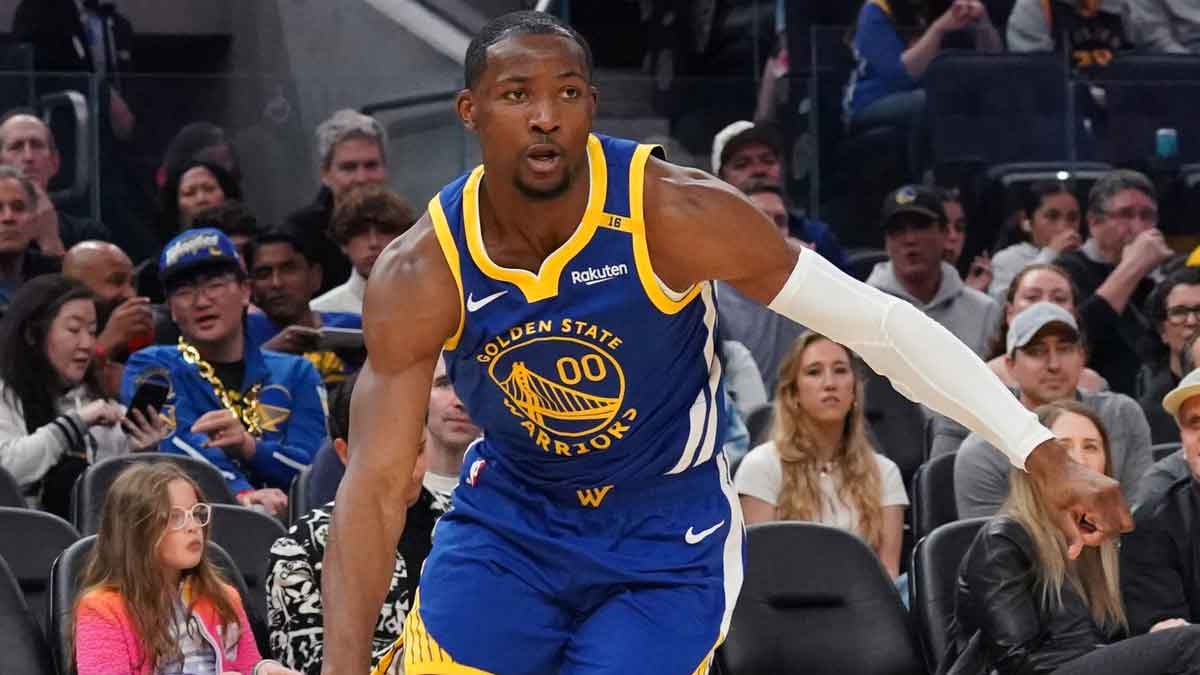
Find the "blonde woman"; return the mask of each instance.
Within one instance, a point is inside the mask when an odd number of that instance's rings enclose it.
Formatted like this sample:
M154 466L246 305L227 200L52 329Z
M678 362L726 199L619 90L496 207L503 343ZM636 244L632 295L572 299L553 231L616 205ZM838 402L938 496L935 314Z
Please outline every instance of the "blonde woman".
M898 467L892 461L874 451L867 438L862 401L863 384L848 349L816 333L807 332L798 337L781 364L776 389L773 440L749 451L734 478L747 524L779 520L805 520L835 526L858 535L874 549L892 578L898 577L904 508L909 504Z
M1119 589L1117 542L1107 542L1098 547L1086 547L1072 561L1065 540L1055 524L1056 515L1024 472L1014 471L1010 478L1010 494L1001 513L983 526L960 567L955 613L955 637L961 652L952 672L965 674L995 672L999 675L1038 673L1102 675L1121 673L1157 674L1200 673L1200 628L1178 620L1160 623L1147 635L1117 642L1129 629ZM1075 462L1112 476L1107 433L1095 412L1078 402L1066 400L1038 407L1039 420L1057 436Z

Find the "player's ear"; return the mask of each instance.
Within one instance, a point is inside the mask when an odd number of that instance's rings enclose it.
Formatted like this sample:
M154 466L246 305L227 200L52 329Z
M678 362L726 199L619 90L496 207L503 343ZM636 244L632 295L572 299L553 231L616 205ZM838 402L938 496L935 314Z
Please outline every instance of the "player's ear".
M468 129L474 131L476 127L474 118L475 108L471 91L468 89L464 89L457 94L455 105L457 113L463 125Z

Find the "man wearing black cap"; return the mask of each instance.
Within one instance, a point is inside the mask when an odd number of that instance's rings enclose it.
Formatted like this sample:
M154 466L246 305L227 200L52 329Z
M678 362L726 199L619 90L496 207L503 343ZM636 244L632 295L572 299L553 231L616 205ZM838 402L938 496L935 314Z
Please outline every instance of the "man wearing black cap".
M714 136L711 160L713 173L721 179L745 192L750 184L761 181L784 189L784 174L783 159L785 152L783 138L772 125L741 120L728 125ZM839 268L845 269L845 254L836 236L828 224L808 217L794 209L789 209L789 230L791 235L802 241L808 242L814 250Z
M877 265L867 280L868 284L911 303L947 329L977 353L983 355L1000 319L1000 308L989 296L965 285L955 268L942 260L948 225L940 197L936 191L917 185L906 185L892 192L885 200L882 216L885 246L890 260Z
M160 451L186 455L212 464L226 477L231 489L243 505L258 504L271 513L283 513L287 504L285 490L294 476L306 467L327 437L323 386L313 364L301 357L258 349L248 341L243 322L251 291L234 244L221 231L209 228L184 231L164 248L158 264L171 316L182 334L177 345L155 346L136 352L127 363L121 387L121 401L128 406L141 387L158 385L168 390L161 412L168 419L173 432L160 444Z

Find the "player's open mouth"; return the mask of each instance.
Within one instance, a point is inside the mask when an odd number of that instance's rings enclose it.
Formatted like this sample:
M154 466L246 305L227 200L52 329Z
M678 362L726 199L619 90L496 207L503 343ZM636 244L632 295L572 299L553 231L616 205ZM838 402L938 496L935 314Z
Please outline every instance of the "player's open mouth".
M536 173L548 173L552 171L556 168L561 157L561 153L554 146L546 144L532 146L526 153L526 160L531 169Z

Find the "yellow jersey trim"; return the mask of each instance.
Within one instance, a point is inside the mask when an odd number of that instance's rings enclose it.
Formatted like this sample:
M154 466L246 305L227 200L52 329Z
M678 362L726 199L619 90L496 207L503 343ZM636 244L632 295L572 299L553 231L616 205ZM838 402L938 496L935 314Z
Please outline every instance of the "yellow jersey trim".
M420 598L419 590L415 595L413 605L406 619L401 640L397 642L403 644L403 655L404 671L405 675L494 675L493 673L456 663L428 632L420 615Z
M465 314L463 285L460 266L459 250L454 241L447 219L440 203L440 196L436 195L429 201L428 210L433 225L433 229L455 282L458 291L459 307L459 316L455 333L443 343L445 350L451 351L456 348L463 332Z
M669 297L664 291L652 267L646 237L643 204L643 196L645 165L651 153L657 146L651 145L639 145L632 158L629 169L629 200L630 214L629 229L632 235L632 242L636 269L644 291L655 307L665 314L672 315L677 313L690 303L701 292L702 284L694 284L677 299Z
M892 17L893 15L892 10L888 1L889 0L870 0L869 4L873 4L879 7L887 16Z
M502 267L491 260L484 245L479 218L479 187L485 171L482 165L473 170L462 192L465 237L470 255L483 274L493 279L510 283L516 286L530 303L557 296L560 276L567 263L589 243L601 219L607 188L607 168L601 143L595 135L589 135L587 149L589 172L589 197L583 218L572 235L542 262L536 274L527 270Z

